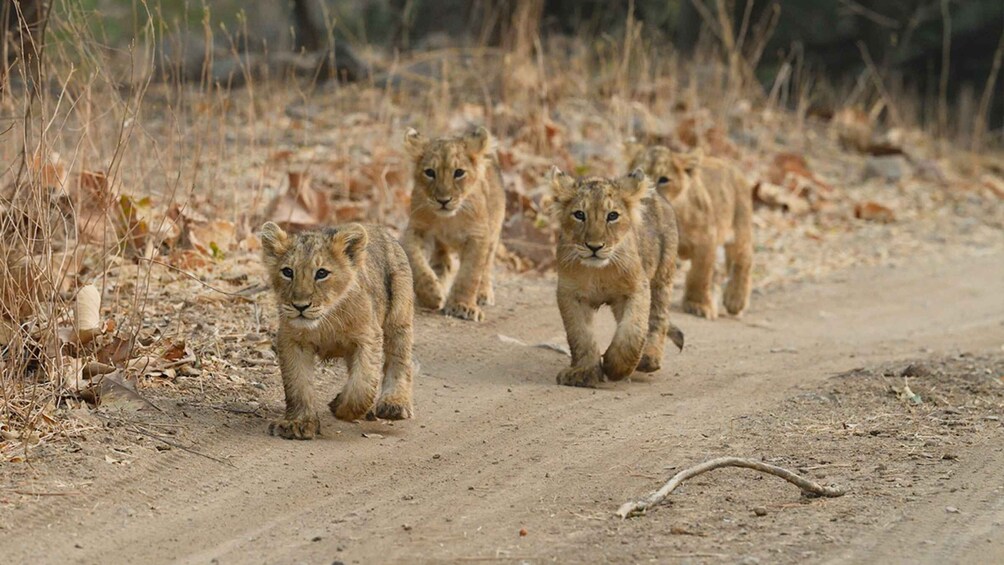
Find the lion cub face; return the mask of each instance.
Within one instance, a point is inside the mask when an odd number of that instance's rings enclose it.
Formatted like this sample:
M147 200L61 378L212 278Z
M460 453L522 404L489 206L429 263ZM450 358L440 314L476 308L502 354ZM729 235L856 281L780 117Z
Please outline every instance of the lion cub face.
M685 191L692 181L692 174L703 158L703 153L700 149L690 153L674 153L668 148L661 146L645 147L638 144L629 143L626 148L630 169L641 168L655 183L656 188L669 200L673 200Z
M558 262L566 265L578 263L590 267L604 267L612 261L616 262L618 249L632 231L634 223L639 222L641 201L650 193L650 184L641 170L636 170L629 175L616 179L593 177L574 179L555 168L551 176L551 186L553 198L552 213L559 224Z
M281 317L293 326L308 328L315 327L325 315L338 304L355 282L358 270L363 263L367 237L364 228L357 223L317 232L308 232L290 236L274 223L268 222L263 225L261 232L263 259L271 285L276 295Z
M486 128L480 127L475 132L461 137L443 138L428 140L414 129L409 129L405 135L405 149L414 161L414 190L412 198L415 204L427 207L438 215L448 217L455 215L463 206L468 194L473 190L484 171L482 166L490 147L490 136Z

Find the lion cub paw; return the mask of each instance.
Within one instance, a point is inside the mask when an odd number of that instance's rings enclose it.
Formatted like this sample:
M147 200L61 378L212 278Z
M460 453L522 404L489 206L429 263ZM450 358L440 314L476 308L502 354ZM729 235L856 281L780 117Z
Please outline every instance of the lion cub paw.
M726 290L723 300L726 309L732 316L740 316L746 308L748 304L747 297L738 292L732 292Z
M328 405L331 412L337 419L345 421L355 421L367 416L369 411L369 407L363 407L357 403L351 404L344 401L344 393L339 393Z
M492 286L488 286L480 291L477 298L477 304L480 306L495 306L495 299L494 292Z
M381 399L370 412L375 418L389 420L401 420L413 418L414 412L411 402L405 403L393 400Z
M475 306L467 305L456 303L452 303L447 305L442 309L445 315L465 320L479 322L484 321L484 313L479 307Z
M432 284L422 287L416 287L416 296L419 306L429 309L435 310L439 310L444 300L443 292L438 284Z
M717 319L717 310L713 302L706 302L684 301L682 305L683 312L711 320Z
M557 384L566 386L585 387L594 387L603 380L603 370L599 364L583 367L570 367L563 370L557 376Z
M657 371L661 368L661 359L647 353L643 354L636 368L637 371L649 373Z
M287 439L310 440L320 435L320 423L317 416L309 416L293 419L285 419L273 421L269 426L269 434Z

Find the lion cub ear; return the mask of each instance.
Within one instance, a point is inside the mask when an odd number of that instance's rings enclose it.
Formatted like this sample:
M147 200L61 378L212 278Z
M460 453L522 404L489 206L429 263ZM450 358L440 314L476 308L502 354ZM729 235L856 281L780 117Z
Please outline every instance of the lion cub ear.
M406 152L413 158L419 158L424 152L428 143L427 139L414 128L409 128L404 135L404 145Z
M263 250L267 255L275 257L284 254L288 248L289 241L289 237L287 233L279 227L276 223L269 221L262 226L260 233L260 238Z
M491 135L485 127L481 126L471 133L464 137L464 146L469 155L473 158L481 157L489 151L491 144Z
M552 195L555 201L560 202L568 202L574 195L574 179L565 173L556 166L553 166L550 172L550 184Z
M341 227L332 235L331 244L335 253L343 253L348 257L350 261L356 264L360 263L364 255L366 247L368 243L368 235L364 227L357 223L352 223Z
M700 147L688 153L678 154L672 154L672 161L675 167L682 171L689 176L693 174L695 170L699 167L704 157L704 151Z
M624 195L627 200L635 202L639 201L646 197L651 191L652 187L650 182L642 169L639 167L634 169L631 173L615 181L616 185Z

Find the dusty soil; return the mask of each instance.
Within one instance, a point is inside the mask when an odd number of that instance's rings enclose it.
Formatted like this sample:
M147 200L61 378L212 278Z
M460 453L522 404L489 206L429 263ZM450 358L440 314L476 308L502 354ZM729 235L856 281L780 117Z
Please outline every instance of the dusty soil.
M922 259L888 267L855 267L812 282L778 285L753 296L753 309L742 319L711 322L677 313L675 321L688 335L684 353L668 352L661 372L594 390L557 387L552 379L567 360L562 353L533 344L563 342L551 279L509 275L500 284L500 303L479 326L423 312L417 319L417 419L401 423L324 421L324 436L315 442L291 442L267 436L267 422L282 412L281 386L268 343L270 300L265 292L246 302L179 302L176 310L196 313L202 321L177 331L216 340L198 352L203 361L201 373L140 390L157 408L79 412L69 437L36 447L23 463L7 463L0 471L0 552L6 562L152 563L597 562L929 562L1004 561L1004 541L994 533L1004 519L1004 493L999 471L1004 463L1004 254ZM646 515L623 521L612 515L622 502L646 494L682 468L723 454L760 458L850 490L842 499L807 499L788 483L747 470L725 469L695 478ZM332 396L344 375L341 366L324 370L325 386ZM236 319L251 332L227 333L219 328ZM598 333L609 338L613 321L604 315Z

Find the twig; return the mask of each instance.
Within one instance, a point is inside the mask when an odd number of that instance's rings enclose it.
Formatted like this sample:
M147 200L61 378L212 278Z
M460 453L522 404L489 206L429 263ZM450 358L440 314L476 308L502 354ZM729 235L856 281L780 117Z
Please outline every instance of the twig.
M864 42L858 41L857 46L868 69L872 80L890 113L892 120L896 126L901 126L903 122L897 108L893 103L893 101L883 82L881 75L872 58Z
M948 120L948 110L947 93L949 77L951 45L952 21L949 6L949 0L941 0L940 5L942 17L942 54L939 85L938 119L939 135L943 137L947 137Z
M209 459L213 461L233 467L237 467L229 461L214 457L165 438L161 435L150 432L136 426L132 426L130 429L135 432L159 441L187 452L196 455Z
M155 259L143 257L138 257L138 259L162 266L179 273L197 282L203 286L211 290L224 295L245 298L247 297L239 291L235 292L227 291L217 288L203 281L197 276L194 274L164 262Z
M840 488L822 486L783 468L750 459L731 457L723 457L710 460L677 473L661 488L642 500L628 502L622 505L616 513L619 517L624 518L645 512L649 508L660 503L681 484L688 479L714 469L731 466L747 468L780 477L797 486L806 492L820 496L833 497L840 497L846 492Z
M893 18L883 15L856 2L849 0L839 0L839 3L849 10L850 12L863 17L878 25L892 29L899 29L901 26L900 22Z
M10 492L21 495L28 496L71 496L82 495L83 493L76 491L52 492L22 491L24 490L11 490L7 492Z
M1004 56L1004 31L1002 31L993 59L990 72L985 83L983 92L981 96L978 108L971 145L972 151L979 151L982 147L982 143L989 121L989 108L993 97L995 86Z

